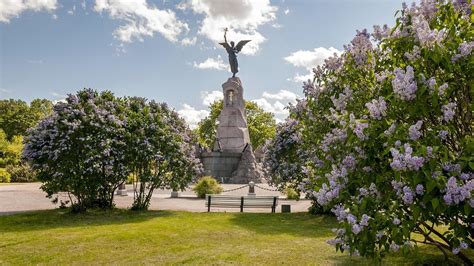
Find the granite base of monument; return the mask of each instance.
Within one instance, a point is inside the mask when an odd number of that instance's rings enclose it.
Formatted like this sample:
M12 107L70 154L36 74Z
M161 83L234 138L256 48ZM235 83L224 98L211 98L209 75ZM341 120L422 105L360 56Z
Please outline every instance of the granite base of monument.
M231 77L222 85L224 98L223 103L223 108L218 118L217 134L215 144L212 152L205 152L201 153L201 160L203 164L205 175L209 175L214 177L223 183L246 184L251 181L258 182L262 182L262 175L251 145L246 116L245 105L243 94L243 87L241 81L238 77Z

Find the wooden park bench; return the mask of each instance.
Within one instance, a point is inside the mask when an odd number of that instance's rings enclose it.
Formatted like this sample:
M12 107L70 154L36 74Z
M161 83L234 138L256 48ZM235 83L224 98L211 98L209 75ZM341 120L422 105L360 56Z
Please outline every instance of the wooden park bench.
M216 195L212 194L206 194L206 206L210 213L211 207L226 208L240 208L240 212L243 212L244 208L271 208L272 213L274 213L278 204L278 196L255 196L251 197L245 196Z

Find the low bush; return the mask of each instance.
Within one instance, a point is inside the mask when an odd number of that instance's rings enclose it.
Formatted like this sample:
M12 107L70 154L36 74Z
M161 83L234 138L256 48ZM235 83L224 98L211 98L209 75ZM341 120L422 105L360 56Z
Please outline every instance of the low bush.
M286 195L286 196L288 200L299 200L300 198L300 194L294 188L288 187L282 192Z
M32 182L36 181L36 176L35 172L31 169L29 165L25 164L22 164L18 165L10 165L6 167L6 171L10 174L10 181L13 182Z
M193 190L197 195L200 198L205 198L206 193L207 194L220 194L223 190L223 189L216 179L210 176L204 176L198 181L193 189Z

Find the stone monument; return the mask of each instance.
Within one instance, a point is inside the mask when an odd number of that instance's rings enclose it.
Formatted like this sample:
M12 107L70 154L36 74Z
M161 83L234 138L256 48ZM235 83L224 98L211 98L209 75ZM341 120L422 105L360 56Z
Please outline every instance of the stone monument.
M205 152L201 153L201 159L203 163L205 174L210 175L225 183L230 183L245 184L251 181L258 182L262 181L263 176L254 154L250 141L249 133L246 116L242 82L239 78L234 76L238 71L238 64L236 55L249 40L240 41L235 47L234 42L228 43L226 38L227 28L224 35L225 42L220 44L224 46L229 55L229 62L233 76L222 85L224 98L223 103L223 108L218 118L217 136L212 152Z

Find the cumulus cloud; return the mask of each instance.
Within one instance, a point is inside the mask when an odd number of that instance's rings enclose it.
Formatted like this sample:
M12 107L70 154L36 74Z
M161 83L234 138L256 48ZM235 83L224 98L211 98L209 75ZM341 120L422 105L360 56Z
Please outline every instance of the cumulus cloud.
M298 82L305 81L312 78L311 70L315 67L323 64L325 59L334 55L335 54L340 55L342 52L333 47L327 48L322 47L318 47L313 50L300 50L295 52L284 58L284 60L296 67L301 68L305 68L310 73L303 75L298 73L293 77L293 81Z
M57 0L2 0L0 3L0 22L9 23L12 18L17 17L23 12L29 10L37 12L40 11L45 10L49 12L54 11L57 7Z
M196 44L197 38L197 37L190 38L186 37L181 40L181 44L184 46L191 46Z
M199 122L200 121L204 118L209 115L209 111L205 110L198 110L191 106L187 104L183 104L181 109L177 111L180 116L185 119L185 120L189 125L191 129L192 129L196 128Z
M229 28L228 35L230 40L238 41L241 40L249 39L253 40L243 48L242 53L253 55L259 50L260 46L266 39L258 30L259 27L276 19L277 7L271 5L269 0L254 0L250 1L246 0L189 0L179 4L177 8L183 10L191 10L195 13L205 16L201 23L198 33L206 37L217 44L223 41L223 32L224 28Z
M286 90L281 90L275 93L263 92L262 97L258 99L252 100L264 110L267 112L273 113L277 122L281 122L289 115L289 111L285 108L290 104L296 104L296 100L298 97L298 95L290 91Z
M156 32L162 35L163 37L172 42L177 42L180 34L189 30L188 25L177 18L175 13L171 10L162 10L154 6L150 6L145 0L96 0L94 10L101 13L103 12L108 13L110 18L120 20L126 23L114 31L114 37L123 42L131 42L135 40L143 41L143 37L152 37Z
M207 69L224 70L228 70L228 67L224 62L220 55L215 59L213 58L208 58L204 61L200 63L194 62L193 63L193 67L200 69Z
M223 99L223 95L222 91L219 91L215 90L210 92L206 91L201 92L202 104L205 106L209 106L216 101L219 100Z

